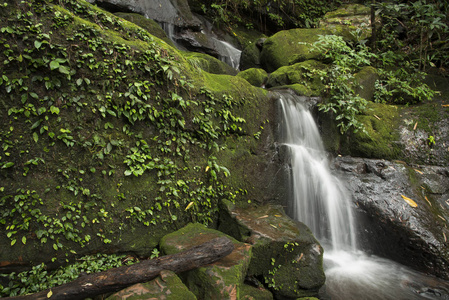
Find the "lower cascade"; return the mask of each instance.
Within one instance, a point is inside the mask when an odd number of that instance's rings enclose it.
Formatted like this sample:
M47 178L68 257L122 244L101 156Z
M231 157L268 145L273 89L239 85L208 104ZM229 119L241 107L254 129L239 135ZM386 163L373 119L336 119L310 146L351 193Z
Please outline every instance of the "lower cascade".
M307 107L308 98L298 96L289 91L278 92L279 109L281 117L280 122L280 146L284 148L290 168L290 183L291 199L289 205L289 209L291 217L306 224L324 247L324 262L326 277L325 291L319 296L323 299L342 300L378 300L449 299L449 287L448 283L434 277L424 275L392 261L372 255L368 255L357 249L356 232L356 221L353 216L351 197L344 185L330 170L328 158L323 146L319 131L311 114Z

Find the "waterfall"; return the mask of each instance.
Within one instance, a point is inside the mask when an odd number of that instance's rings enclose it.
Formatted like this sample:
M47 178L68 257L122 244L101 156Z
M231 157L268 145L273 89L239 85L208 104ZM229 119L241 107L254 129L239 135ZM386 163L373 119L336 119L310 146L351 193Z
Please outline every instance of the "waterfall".
M329 163L316 125L310 112L305 106L305 97L298 97L290 93L282 93L280 99L283 126L281 134L283 146L287 147L290 158L293 197L292 214L294 218L301 221L307 225L319 240L329 242L334 250L341 250L347 247L355 250L356 245L354 220L347 191L338 178L332 175L329 169Z
M280 145L285 148L286 159L289 164L291 171L290 181L292 196L290 208L291 217L308 225L314 234L324 246L324 261L326 277L325 292L320 297L324 299L341 300L390 300L449 299L449 284L442 280L416 272L392 261L371 255L371 257L356 249L355 224L351 208L351 198L341 181L331 173L326 153L317 127L312 116L307 107L306 97L300 97L290 92L277 92L281 118L280 123Z
M234 46L227 42L216 38L212 38L214 42L215 46L215 48L219 54L220 55L219 59L224 62L226 63L235 69L239 68L240 57L242 51L234 47Z

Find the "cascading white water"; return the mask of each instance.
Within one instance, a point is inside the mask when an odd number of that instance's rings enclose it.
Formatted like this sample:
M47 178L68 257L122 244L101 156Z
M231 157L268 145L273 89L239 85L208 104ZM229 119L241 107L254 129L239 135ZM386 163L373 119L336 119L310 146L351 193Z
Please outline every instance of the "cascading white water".
M286 147L291 168L292 210L292 217L306 224L323 245L325 250L324 259L326 274L326 293L323 298L329 297L333 300L380 300L449 299L449 283L411 270L392 261L373 256L368 256L356 248L355 222L351 210L351 199L340 180L331 173L320 135L312 116L304 103L307 97L299 97L290 92L279 92L279 103L282 117L281 121L281 145Z
M295 97L291 94L284 93L280 97L280 103L284 121L283 144L289 149L291 160L293 188L293 214L295 219L300 220L308 226L320 240L328 240L334 250L340 250L349 247L355 250L356 244L353 218L351 208L348 202L349 198L345 189L337 177L331 175L329 164L317 127L310 112L301 102L299 97Z

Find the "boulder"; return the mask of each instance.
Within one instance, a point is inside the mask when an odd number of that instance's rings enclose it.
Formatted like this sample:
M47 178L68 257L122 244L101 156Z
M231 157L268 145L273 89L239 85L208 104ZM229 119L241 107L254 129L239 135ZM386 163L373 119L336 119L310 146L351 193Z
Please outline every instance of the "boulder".
M295 298L311 296L316 296L320 287L324 284L325 278L322 266L323 249L307 227L303 224L295 221L286 216L281 206L271 205L239 207L224 199L222 206L219 229L238 239L252 244L253 254L247 275L259 278L264 278L265 282L277 298Z
M248 81L248 82L254 86L260 87L264 86L265 82L267 81L268 75L266 71L262 69L258 68L251 68L245 70L238 73L237 76L241 77Z
M354 79L357 85L354 88L356 94L369 101L372 101L374 97L375 87L375 83L379 78L377 71L374 67L368 66L364 66L359 72L354 75Z
M368 39L372 35L371 20L371 12L369 7L359 4L346 4L348 5L343 5L334 11L326 13L324 17L320 20L319 25L320 28L331 30L333 34L342 36L347 40L358 41Z
M262 38L253 43L250 44L244 48L241 54L240 63L240 68L241 70L245 70L251 68L261 68L261 64L260 59L261 51L266 38Z
M319 57L320 53L316 51L311 51L312 44L318 41L319 35L328 35L333 33L330 30L320 28L316 29L294 29L281 31L266 39L263 45L260 57L260 61L263 68L270 73L283 66L291 65L300 62L311 59L315 59Z
M195 300L197 299L193 293L189 291L178 276L173 271L162 271L159 277L149 282L136 284L118 292L108 297L107 300L119 300L123 299L132 300L156 299L165 300Z
M266 86L267 88L276 87L283 87L293 85L301 85L305 88L302 92L298 87L293 87L300 95L309 96L318 96L322 94L324 90L324 86L318 74L314 73L315 70L322 70L326 68L326 65L315 60L309 60L302 62L293 64L293 65L281 67L269 75Z
M184 280L191 291L200 299L240 299L241 291L250 261L252 250L250 244L240 242L230 237L229 237L234 243L235 248L231 254L215 263L187 272L184 277ZM177 253L215 238L226 235L216 230L210 229L201 224L195 223L191 223L181 229L165 236L161 240L160 247L164 254L172 254Z
M199 30L201 23L191 12L187 0L172 0L168 1L158 0L149 1L141 0L96 0L94 1L90 1L111 11L135 12L160 23L164 23L173 24L178 27L185 28L195 28Z
M449 211L449 167L443 167L419 165L411 167L404 162L345 157L338 157L335 161L335 165L345 180L357 206L358 217L359 238L362 248L370 249L371 253L388 258L425 273L429 273L445 279L449 279L449 231L448 227Z

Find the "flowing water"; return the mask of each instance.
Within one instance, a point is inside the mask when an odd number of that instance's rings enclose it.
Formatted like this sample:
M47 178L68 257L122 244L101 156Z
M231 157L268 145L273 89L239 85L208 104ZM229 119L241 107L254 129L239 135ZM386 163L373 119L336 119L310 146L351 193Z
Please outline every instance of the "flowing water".
M292 199L291 214L293 218L306 224L322 244L325 250L324 259L326 278L326 292L321 296L325 299L340 300L380 300L449 299L449 285L445 282L433 277L426 276L389 260L365 254L357 249L355 229L355 221L352 215L351 198L342 182L331 173L326 153L317 127L311 114L307 108L306 97L299 97L291 93L283 92L279 94L279 103L282 116L280 121L281 131L280 141L287 151L291 168Z

